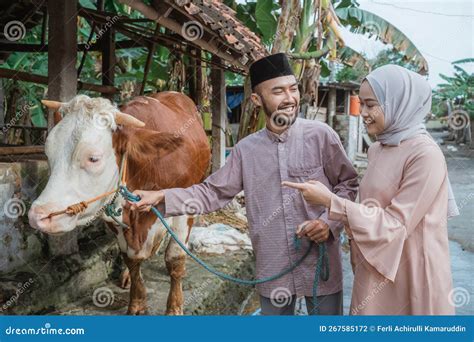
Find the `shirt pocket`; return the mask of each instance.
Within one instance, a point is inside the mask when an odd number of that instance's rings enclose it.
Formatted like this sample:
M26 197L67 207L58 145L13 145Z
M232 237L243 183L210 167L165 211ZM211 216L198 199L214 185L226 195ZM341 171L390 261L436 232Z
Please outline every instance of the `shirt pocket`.
M314 180L319 181L326 184L327 180L324 171L323 166L318 166L316 167L291 168L288 169L288 174L291 179L295 181L302 182L306 182L310 180Z

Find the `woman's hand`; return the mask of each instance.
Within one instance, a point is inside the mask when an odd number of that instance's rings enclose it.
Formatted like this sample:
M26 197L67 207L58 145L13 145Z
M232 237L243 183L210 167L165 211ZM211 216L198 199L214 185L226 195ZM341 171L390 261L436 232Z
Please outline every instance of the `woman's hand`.
M303 183L295 183L286 181L282 182L282 186L287 186L299 190L303 196L305 200L309 203L319 205L323 205L327 207L330 207L332 193L325 185L318 181L311 181L313 180Z
M152 206L158 205L164 198L164 191L152 191L136 190L132 194L140 196L140 200L137 202L128 201L131 210L137 210L146 212L150 211Z

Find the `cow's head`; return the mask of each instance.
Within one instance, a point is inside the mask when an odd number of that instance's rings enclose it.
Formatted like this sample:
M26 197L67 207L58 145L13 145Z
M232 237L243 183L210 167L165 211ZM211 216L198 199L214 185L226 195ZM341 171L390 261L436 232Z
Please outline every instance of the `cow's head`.
M80 94L67 103L47 101L42 102L48 107L62 112L63 118L50 132L46 141L45 151L48 158L50 169L50 177L46 186L42 193L33 203L29 212L29 222L32 227L48 234L59 234L67 232L93 219L106 199L89 204L88 208L80 214L75 216L70 216L66 214L47 218L51 212L62 210L68 206L94 197L112 189L117 185L119 174L116 155L112 143L112 132L117 129L117 125L140 127L144 126L143 122L127 114L121 113L109 100L101 98L91 98Z

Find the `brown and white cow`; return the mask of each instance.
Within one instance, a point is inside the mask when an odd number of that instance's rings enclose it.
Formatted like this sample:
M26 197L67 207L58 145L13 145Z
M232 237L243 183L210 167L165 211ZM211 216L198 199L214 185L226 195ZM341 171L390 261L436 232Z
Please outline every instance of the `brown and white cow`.
M45 148L50 167L50 178L43 192L33 203L29 212L29 222L32 227L48 234L61 234L91 221L112 196L90 204L84 212L74 216L65 214L48 218L49 213L64 209L72 204L92 198L115 188L118 182L121 156L127 152L127 171L126 184L130 190L140 189L153 190L175 187L186 187L199 182L204 178L210 159L209 143L202 125L202 121L193 101L184 94L176 92L163 92L144 97L136 97L118 110L110 101L102 98L92 98L82 95L77 96L69 102L59 105L64 118L50 131ZM131 285L128 314L146 314L146 291L140 271L141 262L155 254L164 237L166 230L152 212L136 212L124 208L119 220L128 225L129 229L123 228L104 215L107 224L117 237L124 261L128 268ZM165 259L171 282L166 314L178 315L183 313L182 279L185 272L185 254L172 238L166 248ZM191 221L184 215L167 220L182 242L186 239ZM120 196L115 204L117 208L123 206L125 201ZM126 286L125 276L121 285Z

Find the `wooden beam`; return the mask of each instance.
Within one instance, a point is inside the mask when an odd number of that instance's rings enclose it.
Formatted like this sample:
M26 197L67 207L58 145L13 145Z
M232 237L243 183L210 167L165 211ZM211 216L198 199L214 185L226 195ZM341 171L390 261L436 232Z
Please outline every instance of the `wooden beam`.
M0 52L20 52L43 53L47 53L49 48L47 44L34 44L16 43L12 43L0 42ZM123 40L115 43L115 50L122 49L137 48L146 46L145 42L134 40ZM78 44L77 47L78 47L77 51L101 51L102 47L100 43L94 43L89 45L87 44Z
M4 78L29 82L48 85L48 77L44 76L10 69L0 68L0 78ZM77 90L85 90L98 92L103 93L112 94L118 92L118 89L112 86L105 86L97 84L86 83L79 81L77 83Z
M169 6L161 2L156 2L156 4L159 8L158 10L155 8L147 5L141 1L135 1L119 0L120 3L130 6L131 8L140 12L147 18L155 21L168 29L181 35L183 25L169 17ZM248 66L241 63L238 57L236 57L224 51L223 47L215 44L211 41L206 40L202 38L193 39L193 44L200 46L204 49L234 65L246 71L248 70Z
M223 70L212 66L210 77L212 88L211 104L212 120L212 172L215 172L225 164L225 137L227 108L226 103L225 79ZM215 62L220 62L220 58L214 55L212 58Z
M0 147L0 155L12 155L31 154L39 154L44 153L44 146L12 146L8 147Z

